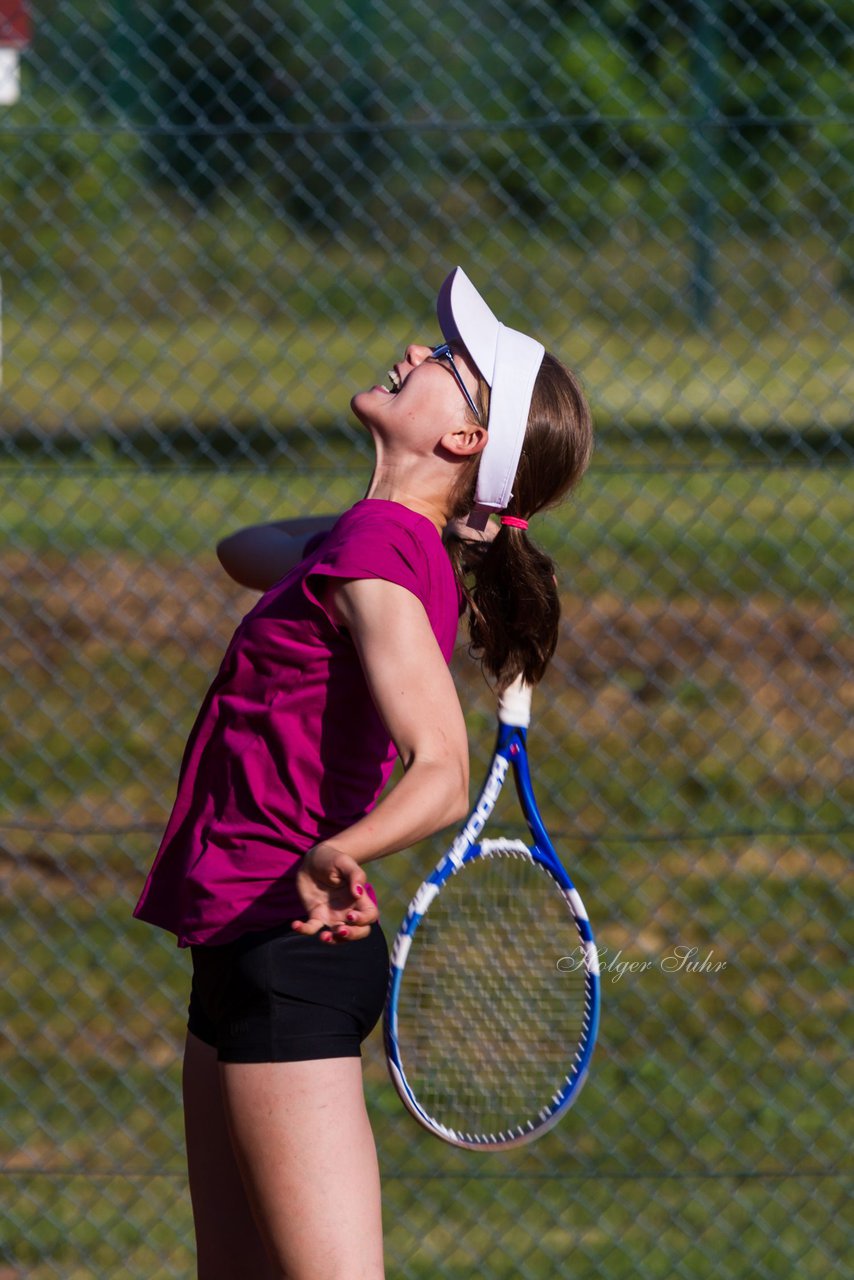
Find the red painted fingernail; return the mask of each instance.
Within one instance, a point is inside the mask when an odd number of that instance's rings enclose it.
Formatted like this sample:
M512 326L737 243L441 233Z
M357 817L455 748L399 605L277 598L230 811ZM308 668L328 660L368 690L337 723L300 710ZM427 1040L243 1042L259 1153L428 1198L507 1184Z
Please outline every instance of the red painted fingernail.
M363 891L363 887L358 883L355 887L355 893L358 895L362 895Z
M347 912L346 919L351 923L355 922L357 918L354 912Z
M345 928L340 928L338 936L343 937L349 936L349 931Z

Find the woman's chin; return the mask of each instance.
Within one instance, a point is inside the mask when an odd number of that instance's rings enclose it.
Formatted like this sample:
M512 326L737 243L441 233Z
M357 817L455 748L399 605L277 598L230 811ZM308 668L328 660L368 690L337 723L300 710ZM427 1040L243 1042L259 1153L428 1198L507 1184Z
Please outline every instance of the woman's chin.
M350 405L351 410L357 418L361 421L362 417L360 410L360 404L361 404L366 393L362 392L358 392L351 398Z
M358 391L350 400L350 407L355 416L365 425L369 425L372 418L371 405L376 403L377 392L373 389Z

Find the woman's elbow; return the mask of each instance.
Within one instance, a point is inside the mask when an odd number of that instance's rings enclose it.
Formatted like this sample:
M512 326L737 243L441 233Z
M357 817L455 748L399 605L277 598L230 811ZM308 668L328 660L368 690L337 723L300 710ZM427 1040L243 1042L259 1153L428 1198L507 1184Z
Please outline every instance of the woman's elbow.
M435 818L444 827L461 821L469 812L469 758L457 758L446 752L442 755L421 756L417 754L404 766L407 772L414 765L424 771L421 777L421 785Z
M460 821L468 815L469 809L469 779L468 760L456 771L451 779L452 789L452 801L450 807L452 811L448 820L449 824Z
M231 534L218 541L215 548L215 552L220 565L230 576L234 576L235 571L238 567L239 552L235 545L237 535Z
M469 812L469 798L467 792L460 797L460 803L454 807L453 811L449 816L446 825L453 825L461 823L463 819L467 817Z

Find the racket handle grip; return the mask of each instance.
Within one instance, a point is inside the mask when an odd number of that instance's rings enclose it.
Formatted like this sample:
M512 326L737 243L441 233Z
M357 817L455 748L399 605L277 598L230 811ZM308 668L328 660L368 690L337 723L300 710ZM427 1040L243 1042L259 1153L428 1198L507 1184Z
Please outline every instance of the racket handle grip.
M521 674L509 685L499 697L498 710L498 718L502 724L518 727L526 727L530 724L532 691L531 686L524 683Z

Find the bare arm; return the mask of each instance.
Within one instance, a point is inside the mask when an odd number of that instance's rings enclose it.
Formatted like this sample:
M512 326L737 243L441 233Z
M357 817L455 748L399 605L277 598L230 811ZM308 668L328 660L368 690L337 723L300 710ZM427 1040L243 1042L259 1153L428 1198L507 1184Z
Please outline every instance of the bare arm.
M226 572L241 585L258 590L267 590L287 574L302 559L305 545L311 535L330 530L339 517L335 514L292 519L251 526L241 529L221 540L216 547L217 556Z
M334 838L335 845L362 863L408 847L464 816L468 807L469 763L465 722L453 681L422 604L408 590L379 578L339 582L332 580L327 598L338 621L347 627L357 649L372 697L402 760L405 775L373 811Z
M371 694L404 765L404 776L370 813L305 855L299 874L300 889L310 917L307 924L294 924L303 932L318 932L326 925L336 925L335 935L328 929L323 940L365 936L376 911L357 889L365 882L362 864L409 846L463 817L468 809L468 745L464 719L454 685L422 604L406 589L378 578L328 582L324 599L338 621L348 629L358 652ZM343 883L347 891L343 898L329 892ZM352 927L337 928L347 920Z

